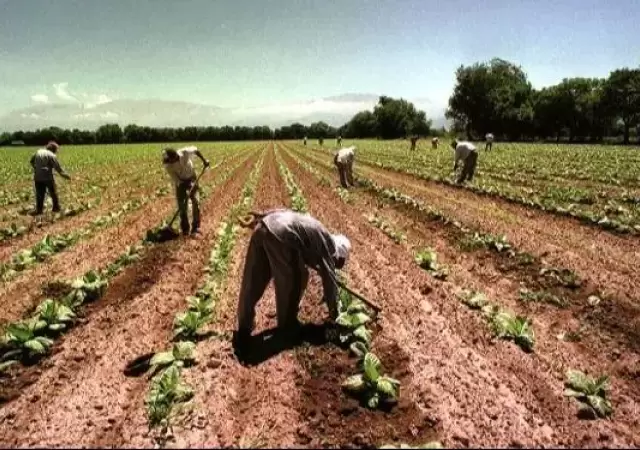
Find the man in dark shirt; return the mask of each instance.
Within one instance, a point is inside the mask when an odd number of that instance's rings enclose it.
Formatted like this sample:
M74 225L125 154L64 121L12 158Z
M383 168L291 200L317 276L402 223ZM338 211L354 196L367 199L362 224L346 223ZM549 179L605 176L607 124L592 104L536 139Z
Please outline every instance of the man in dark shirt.
M64 178L68 180L71 177L61 168L56 155L58 151L59 147L57 143L50 141L45 148L39 149L31 158L30 163L34 171L34 181L36 197L36 206L35 215L41 215L43 212L45 198L47 191L51 197L53 205L52 212L60 212L60 206L57 194L53 171L57 172Z

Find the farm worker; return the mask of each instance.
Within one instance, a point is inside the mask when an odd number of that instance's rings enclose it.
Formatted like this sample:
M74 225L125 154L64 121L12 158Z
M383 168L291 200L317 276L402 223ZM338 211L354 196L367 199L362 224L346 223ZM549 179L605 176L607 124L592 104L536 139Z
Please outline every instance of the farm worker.
M353 167L355 146L340 149L334 156L334 163L338 170L340 179L341 186L348 189L349 185L354 186L353 173Z
M35 215L41 215L43 212L45 196L48 191L53 203L52 212L60 212L60 206L57 194L53 171L55 171L68 181L71 177L62 169L56 155L59 149L59 145L55 141L50 141L45 147L38 150L31 158L30 163L34 172L34 180L36 199L36 204Z
M485 149L487 151L491 150L492 148L492 144L494 140L494 135L491 133L487 133L485 137L486 142Z
M413 151L416 147L416 143L418 139L418 137L416 136L412 136L410 139L411 145L410 149Z
M341 147L342 142L342 138L343 137L339 136L337 138L337 146L340 147Z
M338 296L338 286L335 270L343 268L348 258L351 247L350 241L343 234L330 234L323 224L308 214L299 213L288 209L275 209L264 213L252 213L252 220L242 225L253 229L246 256L238 306L238 329L234 338L237 351L244 349L254 327L256 305L262 296L270 280L274 279L276 299L276 311L278 330L286 333L295 332L299 324L297 317L301 298L307 285L309 274L308 267L313 268L321 277L324 292L323 301L327 304L331 319L335 321L338 314L337 302Z
M438 147L439 139L438 137L434 137L433 139L432 137L432 147L433 149L437 149Z
M304 140L304 146L308 145L307 144L307 138L305 135Z
M322 146L323 144L324 139L323 138L319 138L319 145Z
M467 141L460 141L454 140L451 145L455 152L454 172L457 170L459 161L463 160L463 169L457 181L458 185L466 181L471 181L473 177L476 167L478 154L475 146L471 143Z
M183 235L189 234L188 205L188 201L191 200L192 206L192 215L191 234L198 233L200 222L200 215L198 195L199 187L196 182L196 177L192 159L194 155L200 158L205 168L210 166L209 162L194 145L176 150L172 148L168 148L164 149L163 162L168 173L174 182L176 189L176 196L180 217L180 224Z

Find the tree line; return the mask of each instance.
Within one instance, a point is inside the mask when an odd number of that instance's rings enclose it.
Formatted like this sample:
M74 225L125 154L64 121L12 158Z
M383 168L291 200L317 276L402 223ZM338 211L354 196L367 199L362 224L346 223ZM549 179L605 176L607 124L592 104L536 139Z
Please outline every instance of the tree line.
M546 139L599 142L606 138L622 136L624 143L629 143L634 132L640 139L640 69L623 68L615 70L606 78L566 78L556 85L537 90L533 88L524 70L515 64L495 57L490 62L479 62L469 66L460 66L456 72L456 83L445 114L453 123L452 132L456 134L464 133L468 139L483 138L489 131L501 140L523 140ZM28 145L40 145L53 139L62 144L104 144L119 143L262 140L277 139L329 138L333 137L395 139L416 136L443 135L446 129L434 130L424 111L419 110L408 100L381 96L372 111L360 111L341 127L333 127L322 121L306 125L297 123L273 129L267 126L241 126L165 128L147 127L130 124L122 128L117 124L106 124L93 131L52 127L31 131L20 131L0 134L0 145L15 142L23 142Z
M498 138L509 140L553 139L559 140L600 142L606 137L617 137L621 135L625 144L629 143L633 130L640 137L638 130L640 126L640 69L623 68L612 71L607 78L565 78L560 83L537 90L533 88L522 68L504 60L496 58L488 62L459 67L456 72L456 83L445 115L454 122L453 131L466 133L468 138L481 137L490 131Z

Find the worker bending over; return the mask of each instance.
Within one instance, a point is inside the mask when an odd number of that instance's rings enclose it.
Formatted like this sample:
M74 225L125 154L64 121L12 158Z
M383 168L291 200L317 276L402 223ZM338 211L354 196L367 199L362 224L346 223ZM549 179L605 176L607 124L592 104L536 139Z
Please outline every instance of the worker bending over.
M255 309L269 282L273 277L275 287L277 324L280 332L291 333L298 329L299 323L297 318L300 302L309 278L308 266L317 271L321 278L324 292L323 301L327 304L332 322L338 317L338 286L335 270L345 266L351 247L349 240L343 235L329 233L322 223L309 215L300 213L287 209L276 209L261 214L252 212L253 220L242 225L253 229L246 256L238 307L238 329L235 338L236 348L241 351L245 348L255 325Z
M60 207L53 171L55 170L59 175L68 180L71 178L61 167L56 155L59 149L59 145L55 141L50 141L45 147L38 150L31 158L30 163L34 172L34 183L36 198L36 206L34 214L40 216L43 212L45 199L47 190L52 200L52 213L60 212Z
M188 203L191 199L192 207L192 213L191 234L198 234L200 223L200 214L198 194L199 190L192 160L194 155L200 158L205 168L210 166L209 162L194 145L176 150L172 148L167 148L164 150L163 161L165 168L172 179L175 185L176 198L180 216L180 224L183 235L189 234Z
M355 146L340 149L334 156L334 163L338 170L340 179L341 186L348 189L349 185L354 187L353 172L353 167Z
M492 149L492 145L494 140L494 135L491 133L487 133L485 137L486 142L485 149L486 151L490 151Z
M460 184L466 181L471 181L475 172L478 154L475 146L471 143L467 141L460 141L454 140L451 145L455 152L454 173L457 171L459 161L463 161L463 167L460 175L456 183Z
M432 149L437 149L438 147L439 142L439 138L437 137L433 137L431 143L432 141Z

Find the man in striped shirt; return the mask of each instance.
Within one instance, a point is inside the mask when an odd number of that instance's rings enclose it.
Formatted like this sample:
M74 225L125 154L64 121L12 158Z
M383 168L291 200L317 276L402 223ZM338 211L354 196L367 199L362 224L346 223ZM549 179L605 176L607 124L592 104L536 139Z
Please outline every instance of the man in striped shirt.
M35 215L40 215L43 213L44 203L47 191L51 197L53 205L52 212L56 213L60 211L60 206L53 172L55 171L65 179L69 180L70 176L61 168L56 155L59 149L59 145L55 141L50 141L45 148L39 149L31 158L30 163L34 172L34 180L36 199L36 204Z
M451 144L451 145L455 152L454 169L453 167L454 173L457 171L459 162L463 161L463 168L456 182L460 184L466 181L471 181L473 177L477 163L478 152L475 146L471 142L465 141L458 142L456 139Z

